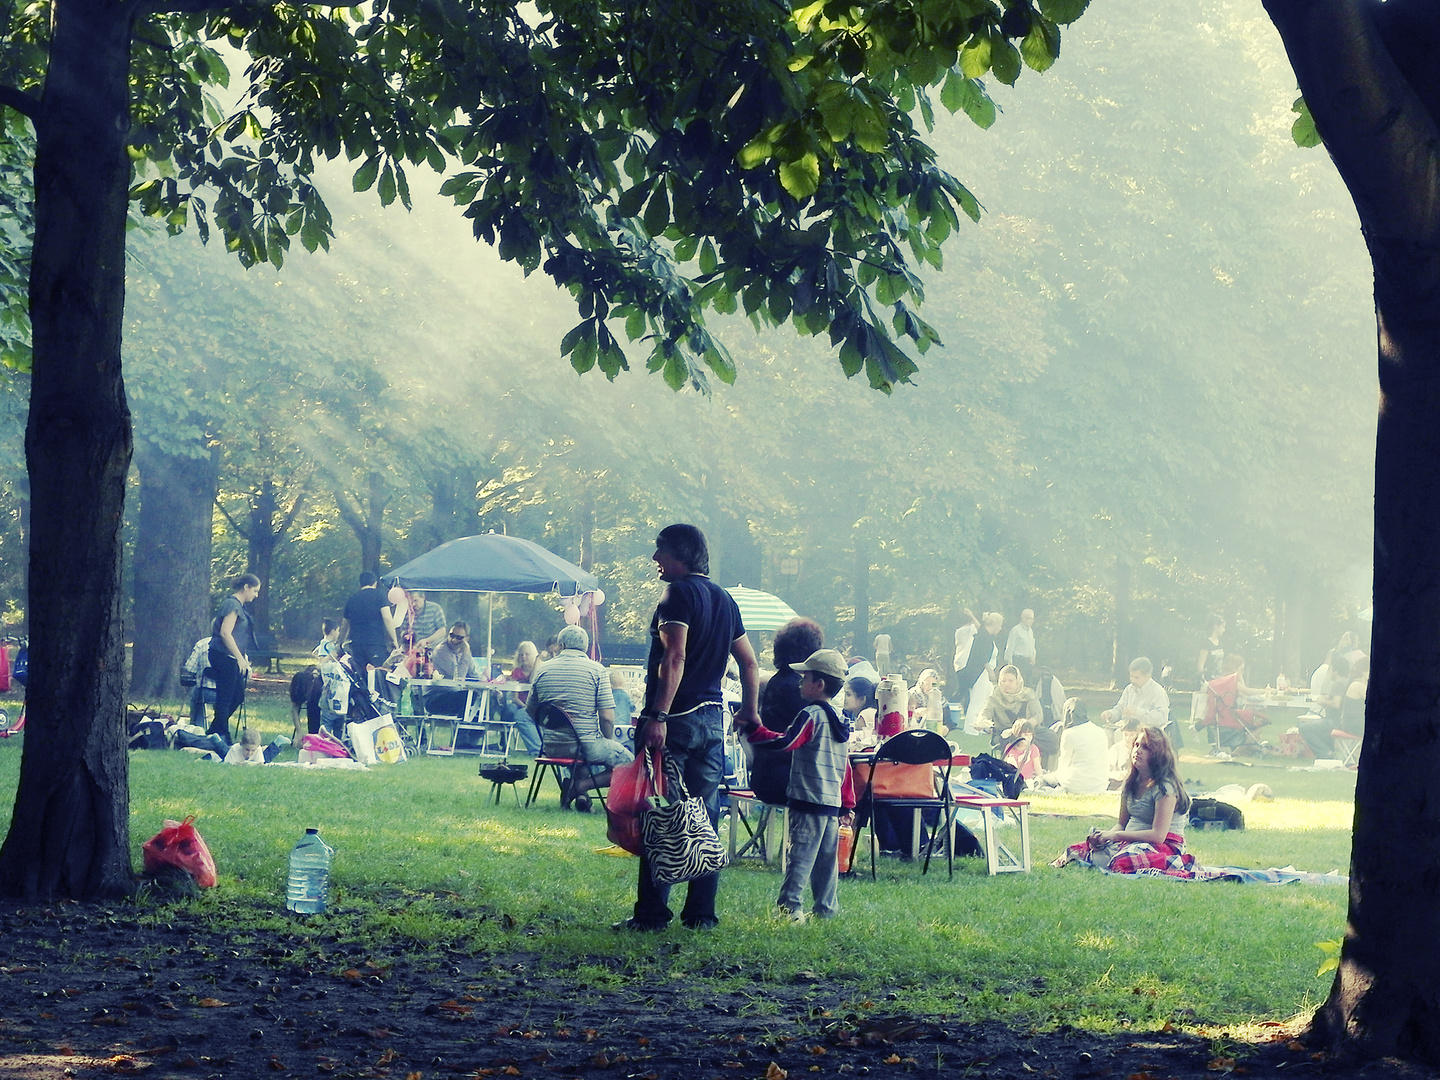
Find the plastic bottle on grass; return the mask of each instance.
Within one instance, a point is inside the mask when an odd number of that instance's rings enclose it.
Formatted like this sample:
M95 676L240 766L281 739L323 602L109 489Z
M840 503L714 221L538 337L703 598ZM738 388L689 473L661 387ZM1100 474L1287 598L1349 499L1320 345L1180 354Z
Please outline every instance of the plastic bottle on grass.
M287 885L286 905L289 910L304 914L320 913L326 911L326 905L333 849L322 840L316 828L309 828L291 852Z

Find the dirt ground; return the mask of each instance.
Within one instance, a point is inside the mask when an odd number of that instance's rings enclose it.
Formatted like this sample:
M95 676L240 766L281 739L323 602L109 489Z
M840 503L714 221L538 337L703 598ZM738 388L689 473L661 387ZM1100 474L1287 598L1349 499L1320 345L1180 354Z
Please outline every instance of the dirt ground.
M145 926L127 906L0 904L0 1080L55 1080L123 1074L162 1078L250 1080L288 1076L422 1080L452 1077L735 1078L932 1075L1014 1078L1058 1077L1160 1080L1241 1073L1316 1076L1430 1077L1434 1074L1383 1063L1358 1070L1341 1068L1293 1041L1283 1029L1270 1029L1257 1045L1171 1033L1100 1037L1074 1030L1034 1033L954 1018L912 1018L887 1014L883 1000L860 1014L839 1015L829 991L806 981L714 996L703 981L667 981L662 994L648 987L594 992L563 970L546 970L533 955L453 955L420 946L380 954L353 952L323 936L324 962L306 964L295 957L315 954L316 936L189 929L180 924ZM752 1006L760 996L779 1009L758 1017Z

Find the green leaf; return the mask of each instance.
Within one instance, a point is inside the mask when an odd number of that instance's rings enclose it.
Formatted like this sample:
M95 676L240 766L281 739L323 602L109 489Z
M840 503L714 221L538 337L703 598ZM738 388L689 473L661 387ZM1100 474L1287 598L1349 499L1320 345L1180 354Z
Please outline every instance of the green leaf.
M699 268L702 275L707 276L713 274L718 266L718 259L716 251L710 239L706 238L700 248L699 255Z
M989 71L991 66L992 44L988 35L981 34L976 36L962 48L960 55L960 67L963 74L969 79L979 79Z
M1076 21L1084 13L1088 6L1090 0L1039 0L1039 7L1042 14L1053 22L1062 25L1067 25Z
M643 218L643 223L647 232L653 237L658 237L665 231L670 219L670 211L667 193L663 181L656 185L655 191L646 207Z
M388 206L395 201L397 190L396 180L391 163L387 161L379 177L378 193L382 206Z
M1018 50L1005 38L992 39L992 69L997 79L1009 86L1013 86L1021 74L1021 58Z
M820 176L818 160L815 154L811 152L804 155L797 161L783 163L779 168L780 181L785 190L798 200L808 198L818 190Z
M1322 140L1304 97L1300 96L1292 105L1292 111L1299 114L1291 129L1292 138L1296 145L1303 148L1312 148L1321 144Z
M375 183L380 165L380 155L371 155L354 174L352 184L354 192L361 192L369 190Z
M1336 939L1318 942L1315 945L1325 954L1317 971L1317 977L1323 976L1329 972L1338 969L1340 961L1343 943L1343 939Z
M951 113L961 110L980 128L988 129L995 123L998 108L977 79L962 77L952 71L947 78L942 94L942 102Z
M766 134L753 139L742 148L738 155L737 159L742 169L753 169L760 166L770 159L774 152L774 144Z
M645 335L647 328L647 323L644 312L637 308L629 313L626 318L626 336L631 341L638 341Z
M1020 53L1026 65L1036 72L1043 72L1053 65L1056 57L1052 51L1052 45L1043 22L1039 19L1032 21L1029 32L1021 42ZM1058 47L1058 35L1054 44Z

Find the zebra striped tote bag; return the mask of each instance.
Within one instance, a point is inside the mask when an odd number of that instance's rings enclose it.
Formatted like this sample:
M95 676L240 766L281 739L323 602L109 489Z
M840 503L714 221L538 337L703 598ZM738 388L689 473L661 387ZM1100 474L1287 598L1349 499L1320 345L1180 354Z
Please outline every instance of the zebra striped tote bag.
M644 850L654 885L667 886L693 880L719 870L727 863L727 854L711 823L703 800L689 795L678 769L662 754L666 791L677 797L671 803L652 796L649 807L641 816L641 833ZM651 754L645 756L647 773L652 773Z

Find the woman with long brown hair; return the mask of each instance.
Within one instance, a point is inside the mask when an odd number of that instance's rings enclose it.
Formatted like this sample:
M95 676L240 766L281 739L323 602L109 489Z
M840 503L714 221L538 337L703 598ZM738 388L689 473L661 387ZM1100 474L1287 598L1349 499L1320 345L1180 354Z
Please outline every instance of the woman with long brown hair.
M1178 775L1175 751L1162 729L1147 725L1141 729L1134 746L1130 771L1122 787L1117 827L1109 830L1095 830L1082 842L1069 847L1051 864L1060 868L1071 862L1081 862L1116 874L1165 873L1189 876L1194 870L1194 858L1184 852L1184 824L1191 802Z

